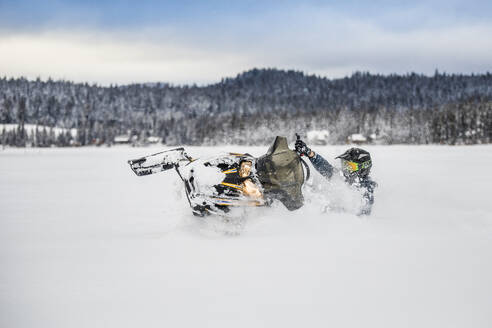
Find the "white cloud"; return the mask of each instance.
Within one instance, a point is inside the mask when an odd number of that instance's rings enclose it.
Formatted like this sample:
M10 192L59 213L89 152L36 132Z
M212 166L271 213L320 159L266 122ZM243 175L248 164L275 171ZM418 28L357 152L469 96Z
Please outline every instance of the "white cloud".
M160 43L150 40L145 41L129 40L124 37L112 35L101 35L95 36L91 33L61 33L57 32L39 35L28 35L0 36L0 71L2 75L11 76L26 76L32 78L39 76L43 78L51 77L79 81L97 82L101 84L161 81L169 81L174 83L205 82L219 80L223 74L235 74L238 68L245 69L249 67L243 63L244 59L240 55L194 49L182 44Z
M301 70L330 77L342 77L357 70L370 71L376 73L406 73L411 71L430 74L437 68L441 71L465 73L491 71L492 67L492 25L478 24L436 26L394 31L377 25L369 21L356 20L341 16L336 13L305 8L296 12L292 11L273 15L267 15L246 21L229 17L217 26L183 30L168 28L150 28L130 31L66 30L51 30L35 33L0 32L0 75L36 77L49 77L104 84L116 83L121 84L134 82L209 83L254 67L275 67Z

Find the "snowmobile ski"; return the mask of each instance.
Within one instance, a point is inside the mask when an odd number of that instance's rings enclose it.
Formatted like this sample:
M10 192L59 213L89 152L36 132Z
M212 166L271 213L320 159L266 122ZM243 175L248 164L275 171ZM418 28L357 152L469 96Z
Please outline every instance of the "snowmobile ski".
M183 147L173 149L157 153L136 159L127 161L134 173L138 176L143 176L152 174L168 170L177 167L188 164L194 160L190 157L186 153Z

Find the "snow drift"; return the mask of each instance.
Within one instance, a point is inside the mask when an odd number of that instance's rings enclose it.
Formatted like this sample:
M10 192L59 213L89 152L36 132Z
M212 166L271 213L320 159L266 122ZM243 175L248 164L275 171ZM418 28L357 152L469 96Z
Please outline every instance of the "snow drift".
M492 146L449 147L439 146L369 146L374 164L372 176L379 183L372 217L364 218L353 215L350 210L358 198L335 181L324 185L314 183L306 192L307 204L298 211L290 212L280 205L250 213L238 235L224 234L219 223L193 217L184 197L181 182L174 171L138 178L129 170L126 160L162 149L104 148L62 149L6 149L0 153L0 327L273 327L489 327L492 321L492 203L490 197ZM218 148L186 148L193 157L226 151L247 151L254 155L262 155L267 148L222 147ZM345 146L315 148L329 160L344 151ZM314 173L314 182L322 182L322 177Z

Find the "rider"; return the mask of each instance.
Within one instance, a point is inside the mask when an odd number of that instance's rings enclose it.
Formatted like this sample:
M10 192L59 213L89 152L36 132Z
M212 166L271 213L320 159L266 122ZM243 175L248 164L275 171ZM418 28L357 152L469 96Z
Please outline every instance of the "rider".
M369 152L359 148L350 148L344 153L336 157L341 159L342 168L341 171L343 174L346 183L355 187L363 192L364 204L359 214L360 215L370 215L372 206L374 202L374 190L377 185L369 176L370 170L372 166L372 162ZM329 180L333 175L338 170L320 155L311 150L302 140L298 138L295 144L296 152L301 156L307 156L317 171L323 176Z

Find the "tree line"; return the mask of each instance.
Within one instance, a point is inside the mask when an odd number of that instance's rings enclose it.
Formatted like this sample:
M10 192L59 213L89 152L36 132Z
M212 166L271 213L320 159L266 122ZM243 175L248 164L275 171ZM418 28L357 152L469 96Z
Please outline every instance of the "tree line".
M376 136L380 143L424 144L428 143L457 144L491 143L492 137L492 74L448 74L436 72L432 77L413 73L404 75L381 75L357 72L343 79L330 79L300 72L271 69L252 69L233 78L226 78L217 83L204 86L190 85L179 86L163 83L101 86L65 81L0 78L0 124L18 124L18 129L0 132L1 143L5 145L24 146L112 144L115 136L125 134L141 140L149 136L159 136L166 145L265 144L275 135L288 135L313 129L325 129L330 131L330 143L344 143L349 135L356 133ZM77 130L76 135L49 133L52 127ZM43 128L29 135L24 129L25 124L35 124Z

